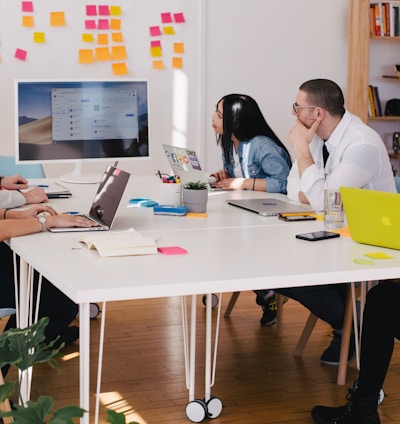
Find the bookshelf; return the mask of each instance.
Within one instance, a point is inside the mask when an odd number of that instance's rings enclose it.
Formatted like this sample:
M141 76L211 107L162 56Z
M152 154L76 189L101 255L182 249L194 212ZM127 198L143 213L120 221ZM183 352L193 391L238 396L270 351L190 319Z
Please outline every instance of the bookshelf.
M400 62L400 36L378 36L371 34L370 20L371 16L370 4L380 3L372 0L349 0L348 7L348 70L346 104L348 110L352 113L359 116L362 120L380 133L395 163L395 167L399 169L400 159L399 155L393 155L392 148L392 133L400 130L400 117L387 116L373 117L368 115L369 103L369 96L368 89L370 85L379 87L379 94L383 111L385 110L386 101L392 98L400 98L400 80L393 69L393 65ZM389 3L400 7L400 1L381 2L381 4Z

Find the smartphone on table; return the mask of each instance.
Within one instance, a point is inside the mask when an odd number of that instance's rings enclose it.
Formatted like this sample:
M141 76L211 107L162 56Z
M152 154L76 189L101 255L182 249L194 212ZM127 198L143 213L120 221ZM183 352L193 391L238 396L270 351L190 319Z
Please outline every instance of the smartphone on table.
M332 232L326 231L316 231L318 232L314 232L299 234L296 235L296 238L303 240L312 241L316 241L334 238L340 237L340 235L341 234Z

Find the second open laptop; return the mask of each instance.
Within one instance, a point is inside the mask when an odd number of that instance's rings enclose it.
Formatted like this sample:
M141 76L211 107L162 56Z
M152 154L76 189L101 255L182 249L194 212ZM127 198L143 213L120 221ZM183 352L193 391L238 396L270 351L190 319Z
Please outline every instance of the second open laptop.
M227 203L229 204L263 216L276 216L280 214L289 213L309 213L314 212L309 206L305 205L304 206L287 201L270 198L249 198L251 199L228 200Z
M88 213L82 215L89 219L94 220L99 226L92 227L50 228L49 232L71 232L94 231L105 231L110 229L114 221L118 207L123 196L127 184L130 177L130 174L114 166L108 166L105 171L102 178L90 209Z
M352 239L356 242L371 245L395 249L400 249L400 195L397 193L379 191L347 187L341 187L340 191L348 225Z

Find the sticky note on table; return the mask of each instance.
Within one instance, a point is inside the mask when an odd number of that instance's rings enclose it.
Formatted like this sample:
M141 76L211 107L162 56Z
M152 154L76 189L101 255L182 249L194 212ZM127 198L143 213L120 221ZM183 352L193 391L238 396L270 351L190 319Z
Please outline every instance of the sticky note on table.
M178 246L170 246L166 247L158 247L158 251L163 254L168 255L176 255L187 254L188 252L187 250Z
M392 259L393 257L383 252L371 252L373 253L368 253L364 255L370 258L377 259Z

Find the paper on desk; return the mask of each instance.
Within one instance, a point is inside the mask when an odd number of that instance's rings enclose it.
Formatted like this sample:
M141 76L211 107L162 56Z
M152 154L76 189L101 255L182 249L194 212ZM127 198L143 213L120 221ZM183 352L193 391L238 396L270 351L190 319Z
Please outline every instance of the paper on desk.
M157 244L153 239L143 236L132 228L125 231L113 231L94 233L87 233L81 236L79 241L85 244L90 249L97 249L97 250L101 257L129 256L132 255L142 255L157 254Z

